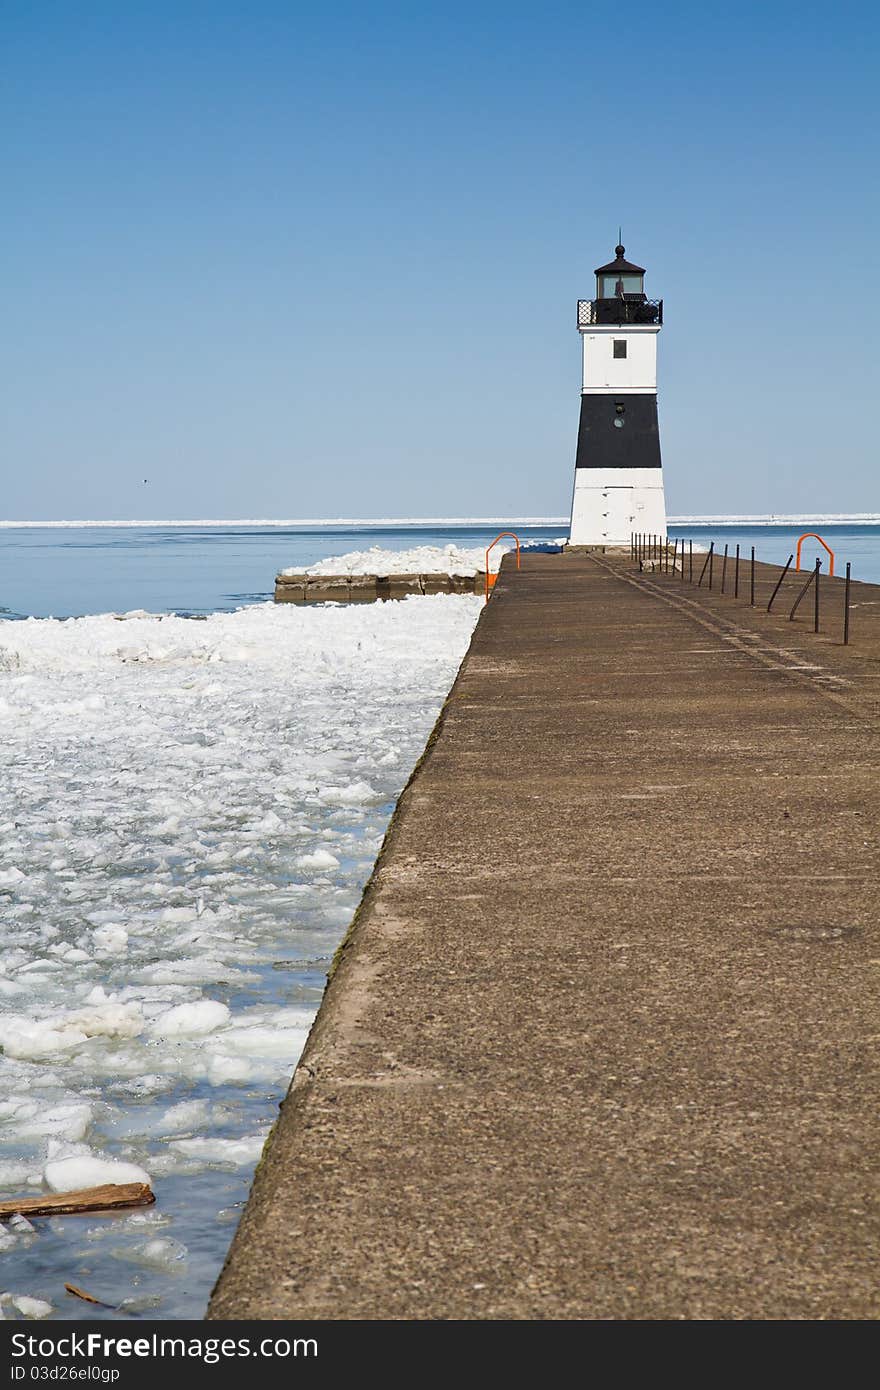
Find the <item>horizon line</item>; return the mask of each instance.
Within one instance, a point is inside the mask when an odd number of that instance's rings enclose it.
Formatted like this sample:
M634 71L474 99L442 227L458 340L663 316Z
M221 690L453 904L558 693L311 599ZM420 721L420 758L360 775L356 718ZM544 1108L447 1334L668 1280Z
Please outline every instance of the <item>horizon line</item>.
M236 527L296 527L300 528L361 527L365 528L386 527L412 528L425 527L471 527L502 524L528 526L567 526L570 518L566 516L511 516L497 515L486 517L444 517L312 518L280 519L276 518L110 519L0 520L0 529L107 528L167 528L188 527L211 528ZM880 524L880 512L854 513L817 512L800 513L718 514L676 514L668 517L667 526L695 525L787 525L804 523L843 524L851 523Z

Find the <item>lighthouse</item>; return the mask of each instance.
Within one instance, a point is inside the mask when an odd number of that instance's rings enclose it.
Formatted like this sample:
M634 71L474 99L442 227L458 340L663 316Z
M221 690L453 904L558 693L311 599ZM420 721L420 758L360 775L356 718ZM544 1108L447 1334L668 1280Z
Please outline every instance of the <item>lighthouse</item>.
M667 536L657 409L657 339L663 320L663 301L648 300L644 290L645 269L625 259L625 246L617 244L614 260L596 269L596 298L578 301L578 326L583 346L583 375L569 546L611 547L628 546L633 532Z

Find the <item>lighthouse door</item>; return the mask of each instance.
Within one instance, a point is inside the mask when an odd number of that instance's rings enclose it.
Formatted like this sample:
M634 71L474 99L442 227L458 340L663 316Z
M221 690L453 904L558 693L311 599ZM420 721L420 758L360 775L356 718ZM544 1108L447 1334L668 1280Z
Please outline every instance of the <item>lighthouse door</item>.
M603 534L610 541L628 541L633 531L637 529L635 519L635 488L615 486L602 489Z

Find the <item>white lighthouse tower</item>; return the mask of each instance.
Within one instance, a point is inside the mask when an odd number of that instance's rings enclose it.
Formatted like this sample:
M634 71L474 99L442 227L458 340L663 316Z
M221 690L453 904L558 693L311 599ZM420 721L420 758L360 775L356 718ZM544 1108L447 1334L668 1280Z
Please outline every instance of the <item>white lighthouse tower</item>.
M596 299L578 301L578 328L583 340L583 379L569 545L576 546L628 546L633 532L667 536L657 409L657 337L663 320L663 302L648 300L644 292L644 269L626 260L624 245L615 247L616 259L596 270Z

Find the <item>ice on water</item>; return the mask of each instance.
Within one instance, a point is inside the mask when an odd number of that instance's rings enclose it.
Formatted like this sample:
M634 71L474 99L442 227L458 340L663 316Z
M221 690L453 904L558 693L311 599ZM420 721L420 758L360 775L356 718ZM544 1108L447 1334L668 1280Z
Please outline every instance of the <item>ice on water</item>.
M449 543L443 547L426 545L400 550L390 550L377 546L329 557L305 567L305 572L311 575L357 575L430 574L472 576L486 568L486 546L467 547ZM495 569L502 555L516 546L510 532L506 532L492 547L490 565ZM561 536L549 544L556 546L562 546L568 538ZM294 567L281 571L287 575L301 573L302 569ZM536 548L534 543L521 546L523 550ZM548 542L537 542L537 548L544 549Z
M464 547L451 543L444 547L420 546L404 550L389 550L376 546L360 551L352 551L327 558L308 566L306 572L313 575L383 575L403 573L432 573L454 575L472 575L485 568L485 547ZM497 559L506 549L512 548L514 541L507 539L499 542L493 553ZM302 572L288 568L284 573L289 574Z
M44 1188L59 1191L110 1181L153 1180L171 1228L160 1237L142 1214L100 1222L88 1240L82 1222L53 1220L34 1231L0 1225L0 1255L11 1253L31 1282L0 1308L4 1316L71 1316L58 1292L101 1247L122 1263L106 1283L168 1316L199 1315L231 1233L216 1212L239 1203L314 1016L327 966L371 869L391 807L422 748L469 641L480 599L442 595L358 607L260 605L196 620L142 613L0 623L0 914L5 942L0 967L0 1196ZM166 1308L168 1269L194 1289ZM213 1246L198 1233L217 1227Z

